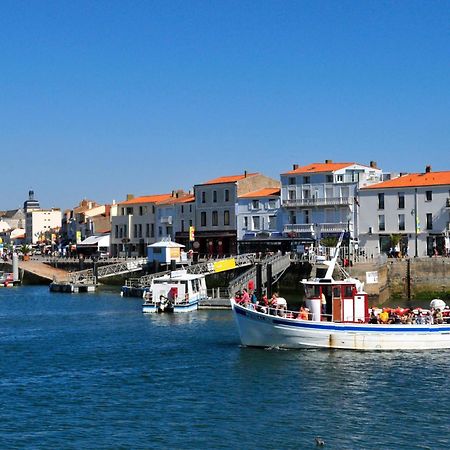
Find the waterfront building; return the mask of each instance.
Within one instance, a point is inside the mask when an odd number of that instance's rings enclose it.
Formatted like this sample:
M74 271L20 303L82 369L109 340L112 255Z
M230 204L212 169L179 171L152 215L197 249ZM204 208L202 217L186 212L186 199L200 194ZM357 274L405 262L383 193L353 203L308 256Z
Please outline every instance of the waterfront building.
M279 187L279 182L260 173L249 173L245 171L243 174L219 177L194 186L195 202L195 241L193 245L194 249L201 254L216 255L237 254L237 226L236 213L238 206L238 198L243 195L261 189Z
M175 206L178 199L181 203L183 198L189 195L181 191L174 191L171 193L135 197L129 193L126 200L119 203L117 207L117 215L112 216L111 241L111 252L113 256L136 256L143 257L147 255L147 246L159 240L164 237L173 239L175 234L173 227Z
M175 236L175 241L185 246L186 251L190 250L194 241L191 239L195 239L195 218L196 212L195 197L192 193L176 200L174 205L175 207L175 212L173 224L173 228ZM190 230L192 231L192 235L190 237Z
M175 241L177 231L178 233L180 221L177 216L181 209L185 210L184 207L180 208L178 207L193 201L193 195L182 190L176 190L178 191L173 191L170 197L161 201L156 204L156 235L157 241L170 239L171 241Z
M52 208L50 209L32 209L27 211L26 215L25 224L26 242L29 244L36 244L45 240L51 241L54 244L59 236L59 232L61 228L62 218L61 210L58 208Z
M280 226L281 219L280 214L280 193L281 191L279 187L265 188L238 196L237 219L237 234L239 253L277 251L282 248L281 241L282 240Z
M373 183L382 181L382 172L372 160L368 166L352 162L341 162L337 163L326 159L324 163L313 163L305 166L293 165L293 169L281 175L281 192L283 235L291 239L293 249L312 243L318 242L325 237L338 237L342 231L346 231L349 242L356 241L358 234L358 189Z
M0 211L0 231L6 231L10 229L23 228L25 227L25 214L22 208L18 208L20 209L16 209L4 211Z
M370 254L377 255L381 253L386 253L395 256L428 256L449 254L450 248L449 238L450 222L450 171L433 172L428 165L423 173L406 174L394 179L362 188L359 195L360 209L360 222L359 233L361 246Z

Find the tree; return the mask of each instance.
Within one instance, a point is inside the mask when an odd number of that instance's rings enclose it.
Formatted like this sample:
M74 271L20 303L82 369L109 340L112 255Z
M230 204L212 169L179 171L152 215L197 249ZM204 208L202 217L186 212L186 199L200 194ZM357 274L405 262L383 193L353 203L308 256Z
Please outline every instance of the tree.
M338 238L334 237L325 237L321 239L320 244L325 247L336 247L338 240Z

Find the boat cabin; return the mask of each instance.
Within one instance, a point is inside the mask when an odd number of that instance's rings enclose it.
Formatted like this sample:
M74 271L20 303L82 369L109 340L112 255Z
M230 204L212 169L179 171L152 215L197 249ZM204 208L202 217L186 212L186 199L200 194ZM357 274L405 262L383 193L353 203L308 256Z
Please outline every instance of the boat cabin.
M351 280L337 281L330 279L317 280L304 282L306 306L310 311L312 315L312 320L318 321L322 320L336 322L366 322L369 316L368 295L361 290L361 283L357 280Z
M176 270L167 275L153 279L149 294L146 299L151 302L159 302L161 298L169 300L174 303L187 303L193 300L197 300L206 296L207 291L205 277L202 275L187 274L186 270Z

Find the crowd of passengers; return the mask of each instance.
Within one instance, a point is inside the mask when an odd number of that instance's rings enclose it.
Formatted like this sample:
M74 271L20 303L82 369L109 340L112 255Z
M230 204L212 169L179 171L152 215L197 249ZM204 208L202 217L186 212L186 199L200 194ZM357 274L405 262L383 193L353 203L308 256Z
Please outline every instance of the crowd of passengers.
M397 309L385 308L381 309L373 307L370 311L369 323L374 324L429 324L427 325L436 324L450 323L450 310L447 306L444 310L432 308L429 310L424 310L420 308L413 309L395 308Z
M401 308L399 307L395 309L389 308L379 308L373 307L369 310L370 316L368 322L372 324L437 324L450 323L450 310L448 306L443 310L431 308L431 310ZM265 294L258 300L255 291L244 289L236 294L235 299L236 303L240 304L250 309L272 315L288 318L293 318L303 320L309 320L311 316L309 309L303 306L300 307L299 311L287 311L287 301L275 292L270 299Z

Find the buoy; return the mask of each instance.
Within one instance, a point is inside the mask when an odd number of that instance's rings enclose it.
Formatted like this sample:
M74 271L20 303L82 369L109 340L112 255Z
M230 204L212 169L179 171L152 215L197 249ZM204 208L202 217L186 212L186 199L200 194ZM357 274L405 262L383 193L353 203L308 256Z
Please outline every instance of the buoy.
M323 446L325 445L325 441L319 437L317 437L315 438L316 446Z

